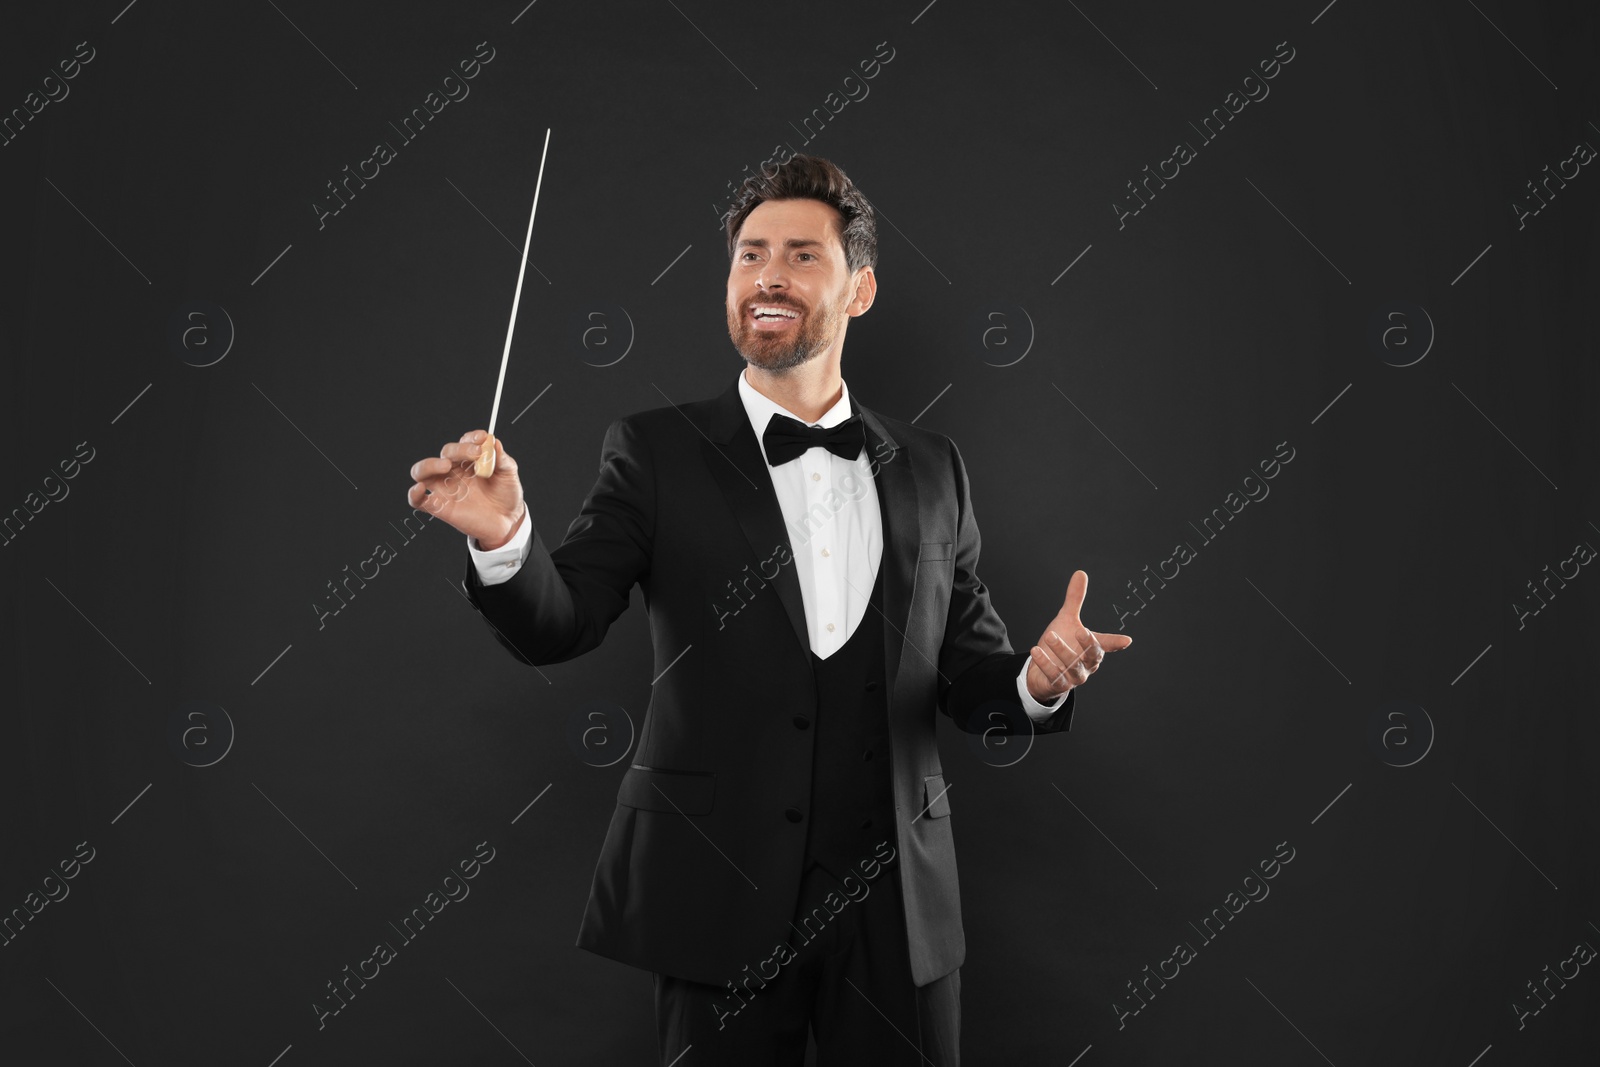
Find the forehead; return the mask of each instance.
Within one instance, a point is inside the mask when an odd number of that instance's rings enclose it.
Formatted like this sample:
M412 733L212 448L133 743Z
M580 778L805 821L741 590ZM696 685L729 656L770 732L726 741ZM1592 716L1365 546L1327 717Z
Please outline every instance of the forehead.
M842 220L837 210L824 202L812 199L767 200L755 207L745 219L739 232L739 242L764 241L771 247L793 239L815 241L842 249L840 238Z

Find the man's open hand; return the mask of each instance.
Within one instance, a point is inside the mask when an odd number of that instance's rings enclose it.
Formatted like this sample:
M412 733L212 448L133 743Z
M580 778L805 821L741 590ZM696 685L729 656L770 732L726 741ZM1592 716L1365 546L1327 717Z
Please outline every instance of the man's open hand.
M1031 696L1042 703L1048 703L1058 695L1084 683L1098 668L1106 653L1125 649L1132 643L1128 635L1095 633L1081 623L1080 612L1087 588L1087 573L1078 569L1072 574L1062 608L1033 648L1026 678L1026 686Z

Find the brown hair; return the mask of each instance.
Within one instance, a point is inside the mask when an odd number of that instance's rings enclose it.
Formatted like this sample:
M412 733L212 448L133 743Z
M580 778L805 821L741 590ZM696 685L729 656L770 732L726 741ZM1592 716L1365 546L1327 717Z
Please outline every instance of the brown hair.
M761 172L748 176L736 191L732 205L724 216L730 261L734 254L738 234L749 213L766 200L814 199L832 206L839 214L840 236L849 269L854 271L864 266L875 267L877 258L875 216L870 203L840 168L827 159L797 153L777 168L773 176L766 176L764 164Z

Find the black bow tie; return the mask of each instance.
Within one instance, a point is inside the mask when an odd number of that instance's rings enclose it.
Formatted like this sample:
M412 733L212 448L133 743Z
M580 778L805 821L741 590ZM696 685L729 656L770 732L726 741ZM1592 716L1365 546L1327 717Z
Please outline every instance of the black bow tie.
M763 433L763 444L769 465L775 466L799 457L810 447L821 446L846 460L856 460L866 445L864 425L859 413L829 428L813 427L785 415L773 412Z

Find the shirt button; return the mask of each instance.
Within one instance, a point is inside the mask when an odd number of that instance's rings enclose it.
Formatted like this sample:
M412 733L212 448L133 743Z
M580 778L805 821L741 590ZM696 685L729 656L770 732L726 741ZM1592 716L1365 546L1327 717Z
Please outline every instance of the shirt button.
M825 557L830 556L830 551L825 547L821 550L820 554Z
M815 481L820 480L820 473L813 472L811 476L812 480Z
M870 761L873 757L873 752L870 748L864 751L863 756L864 761Z
M803 815L801 811L792 807L785 810L785 817L792 823L798 823L802 821Z
M871 826L871 819L867 819L862 821L861 825L861 829L869 829Z
M795 727L800 730L805 730L809 728L810 724L810 719L801 715L797 715L792 720Z
M834 623L828 623L825 627L827 631L832 632L835 628Z

